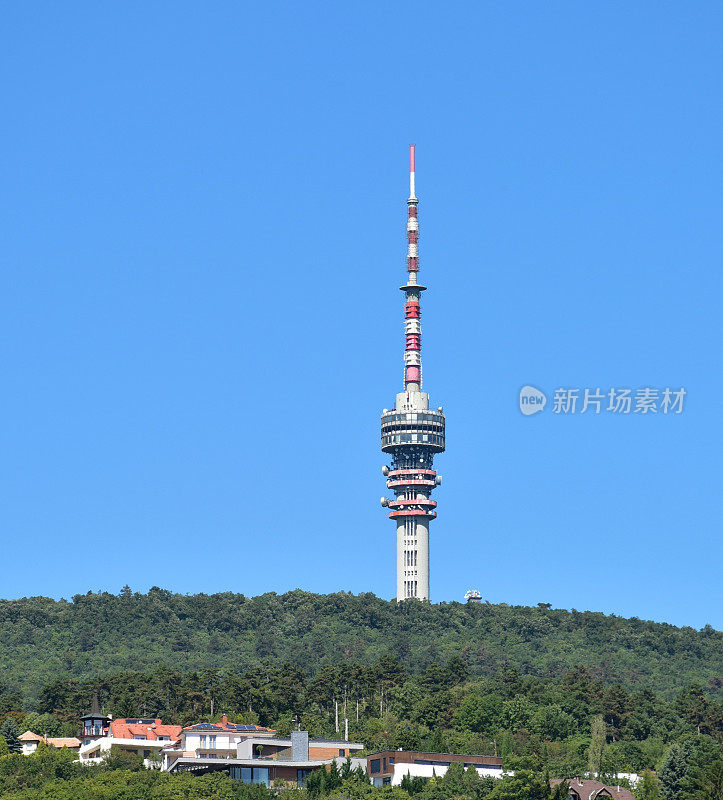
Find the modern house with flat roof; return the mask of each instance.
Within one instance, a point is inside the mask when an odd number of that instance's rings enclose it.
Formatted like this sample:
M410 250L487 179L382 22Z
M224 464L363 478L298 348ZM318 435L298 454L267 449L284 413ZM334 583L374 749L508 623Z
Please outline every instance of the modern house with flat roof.
M270 736L249 736L240 741L233 757L219 753L213 755L203 752L199 754L164 752L162 769L173 772L189 771L199 774L222 771L237 779L248 783L283 784L302 786L306 778L313 770L325 768L337 759L345 759L353 753L363 749L363 744L341 740L309 739L307 731L294 731L289 738Z
M452 763L461 763L465 769L471 766L475 768L480 777L489 776L501 778L503 774L501 758L493 756L445 754L393 750L387 750L367 755L367 772L375 786L400 785L405 775L428 778L443 776Z
M215 723L203 722L188 726L182 729L177 750L179 755L201 759L223 759L237 756L238 745L252 737L259 739L274 737L276 730L252 724L240 724L229 722L228 717L223 715L220 722Z

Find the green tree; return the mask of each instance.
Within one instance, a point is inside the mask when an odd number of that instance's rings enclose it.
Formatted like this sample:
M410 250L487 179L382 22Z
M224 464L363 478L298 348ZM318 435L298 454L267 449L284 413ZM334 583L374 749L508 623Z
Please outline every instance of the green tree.
M135 753L131 753L119 747L114 745L106 755L104 759L107 770L125 770L138 772L145 769L143 758Z
M654 773L648 769L642 772L634 793L637 800L661 800L662 796L660 783Z
M503 708L503 700L497 695L480 696L476 694L471 694L463 699L453 716L454 726L460 729L490 735L500 728Z
M603 755L606 741L606 726L602 715L598 715L592 718L591 725L590 744L588 752L588 770L593 778L602 772Z
M22 744L19 739L19 734L17 726L14 720L9 716L2 724L0 727L0 735L5 741L7 747L10 754L17 754L22 752Z
M576 726L574 718L563 710L557 703L541 707L532 717L530 721L530 728L543 739L554 740L559 740L564 739L575 731Z
M463 764L459 762L453 762L447 769L441 781L442 785L451 796L463 794L465 787L465 772Z
M550 793L550 787L544 775L529 770L517 770L514 776L506 776L499 780L494 788L488 795L489 800L548 800Z
M665 757L658 773L662 791L662 795L665 800L681 800L687 775L690 768L690 763L692 755L692 745L687 741L672 744Z
M689 794L692 800L723 800L723 761L719 758L706 766L695 770L690 780L690 789Z
M342 783L342 778L339 772L336 762L332 760L325 777L324 788L327 793L340 787Z
M568 781L564 780L557 784L550 794L550 800L569 800L570 794L569 785Z

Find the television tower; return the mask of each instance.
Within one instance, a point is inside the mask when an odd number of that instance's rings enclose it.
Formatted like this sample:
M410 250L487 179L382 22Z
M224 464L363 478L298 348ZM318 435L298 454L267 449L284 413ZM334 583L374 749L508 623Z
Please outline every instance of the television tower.
M441 406L435 411L429 411L429 394L422 391L420 297L425 288L416 281L419 269L418 248L418 200L415 193L415 145L410 145L410 191L407 220L407 283L399 288L405 293L405 340L403 391L397 394L394 410L383 410L381 421L381 450L391 456L391 464L383 467L382 472L387 478L387 487L394 492L394 499L382 498L382 506L390 509L389 517L396 522L396 569L397 581L396 596L398 601L414 598L429 600L429 522L436 517L436 502L430 499L431 491L442 481L433 468L434 454L445 451L445 418Z

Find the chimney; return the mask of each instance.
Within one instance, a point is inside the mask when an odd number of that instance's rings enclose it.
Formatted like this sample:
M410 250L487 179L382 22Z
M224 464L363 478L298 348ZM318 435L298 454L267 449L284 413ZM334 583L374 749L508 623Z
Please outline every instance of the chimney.
M291 731L292 757L292 761L309 761L309 736L308 731Z
M221 720L221 722L224 727L228 725L228 718L226 714L223 714Z

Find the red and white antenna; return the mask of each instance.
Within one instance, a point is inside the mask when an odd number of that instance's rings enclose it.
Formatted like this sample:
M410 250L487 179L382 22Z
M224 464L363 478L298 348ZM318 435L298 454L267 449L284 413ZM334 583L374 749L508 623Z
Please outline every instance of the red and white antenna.
M415 191L415 145L411 144L410 149L410 200L416 200Z
M410 145L410 195L408 199L407 237L408 243L407 261L408 281L402 290L406 292L405 311L405 365L404 382L406 390L421 390L422 386L420 300L421 292L425 289L417 283L417 273L419 269L418 246L419 229L418 224L418 200L415 193L415 145Z

